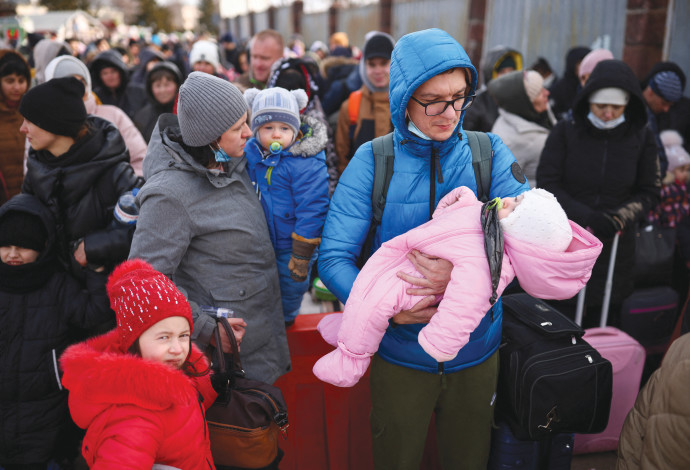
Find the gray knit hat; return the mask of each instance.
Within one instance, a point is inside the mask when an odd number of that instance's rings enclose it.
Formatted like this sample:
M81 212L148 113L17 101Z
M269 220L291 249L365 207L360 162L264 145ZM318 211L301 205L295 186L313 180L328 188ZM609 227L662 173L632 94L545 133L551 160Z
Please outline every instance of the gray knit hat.
M228 81L216 77L202 72L191 72L180 88L177 108L178 116L183 142L188 146L199 147L211 144L244 116L248 109L245 100L239 89Z
M82 61L75 57L70 55L66 55L56 57L49 62L45 70L45 77L46 81L56 78L66 77L76 75L82 77L86 83L86 92L90 94L92 86L91 76L88 68Z

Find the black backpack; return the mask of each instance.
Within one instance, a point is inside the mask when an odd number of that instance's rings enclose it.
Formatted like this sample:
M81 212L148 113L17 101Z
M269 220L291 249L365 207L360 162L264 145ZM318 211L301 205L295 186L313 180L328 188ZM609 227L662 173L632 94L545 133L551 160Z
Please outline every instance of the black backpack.
M383 211L385 207L387 194L394 167L394 149L393 132L372 140L372 144L375 166L372 193L372 218L368 234L363 245L358 262L358 267L361 269L371 255L375 233L382 220ZM486 133L471 131L466 131L468 142L472 155L473 167L477 184L477 196L480 201L485 202L489 200L491 181L492 162L494 154L489 137Z

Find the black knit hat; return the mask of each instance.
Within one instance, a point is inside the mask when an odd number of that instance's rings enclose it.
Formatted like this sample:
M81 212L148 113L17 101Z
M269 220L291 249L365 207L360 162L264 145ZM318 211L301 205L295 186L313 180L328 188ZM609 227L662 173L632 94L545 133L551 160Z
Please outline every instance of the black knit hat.
M27 63L20 54L13 51L7 51L0 59L0 77L4 77L11 74L16 74L24 77L29 85L31 81L31 72Z
M19 108L19 112L23 117L43 130L62 136L75 137L84 124L87 115L83 100L85 89L82 82L73 77L65 77L61 78L55 78L32 88L23 96Z
M392 39L386 35L382 34L376 34L367 41L363 52L363 56L365 60L373 58L382 58L390 60L394 46Z
M0 246L16 246L31 249L40 252L45 249L48 235L44 224L40 218L36 215L24 212L14 211L9 211L0 220Z

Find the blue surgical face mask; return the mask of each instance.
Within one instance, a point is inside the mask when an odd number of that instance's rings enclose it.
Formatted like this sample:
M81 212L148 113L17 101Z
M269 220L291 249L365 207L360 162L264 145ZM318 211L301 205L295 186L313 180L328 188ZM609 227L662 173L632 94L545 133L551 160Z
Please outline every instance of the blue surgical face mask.
M219 147L218 149L212 149L214 153L215 157L215 161L221 163L230 161L230 157L228 155L223 149Z
M432 140L432 139L428 137L420 130L418 128L413 122L411 119L409 119L408 128L409 131L413 134L425 140Z
M614 128L625 122L625 114L623 114L618 118L607 121L602 120L596 116L590 111L587 116L588 120L598 129L605 130L609 130Z

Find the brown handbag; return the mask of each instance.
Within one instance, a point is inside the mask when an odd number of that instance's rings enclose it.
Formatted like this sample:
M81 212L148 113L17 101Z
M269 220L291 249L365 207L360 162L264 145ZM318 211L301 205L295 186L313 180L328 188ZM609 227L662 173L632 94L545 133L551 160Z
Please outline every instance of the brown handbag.
M209 430L212 456L217 467L253 469L265 468L277 463L280 452L278 445L279 435L287 438L288 417L285 401L279 388L263 382L245 378L236 341L232 330L226 318L217 318L217 327L214 331L217 345L222 345L219 328L224 328L232 345L232 354L223 353L220 346L213 348L212 357L214 374L211 379L219 396L206 412L206 418Z

